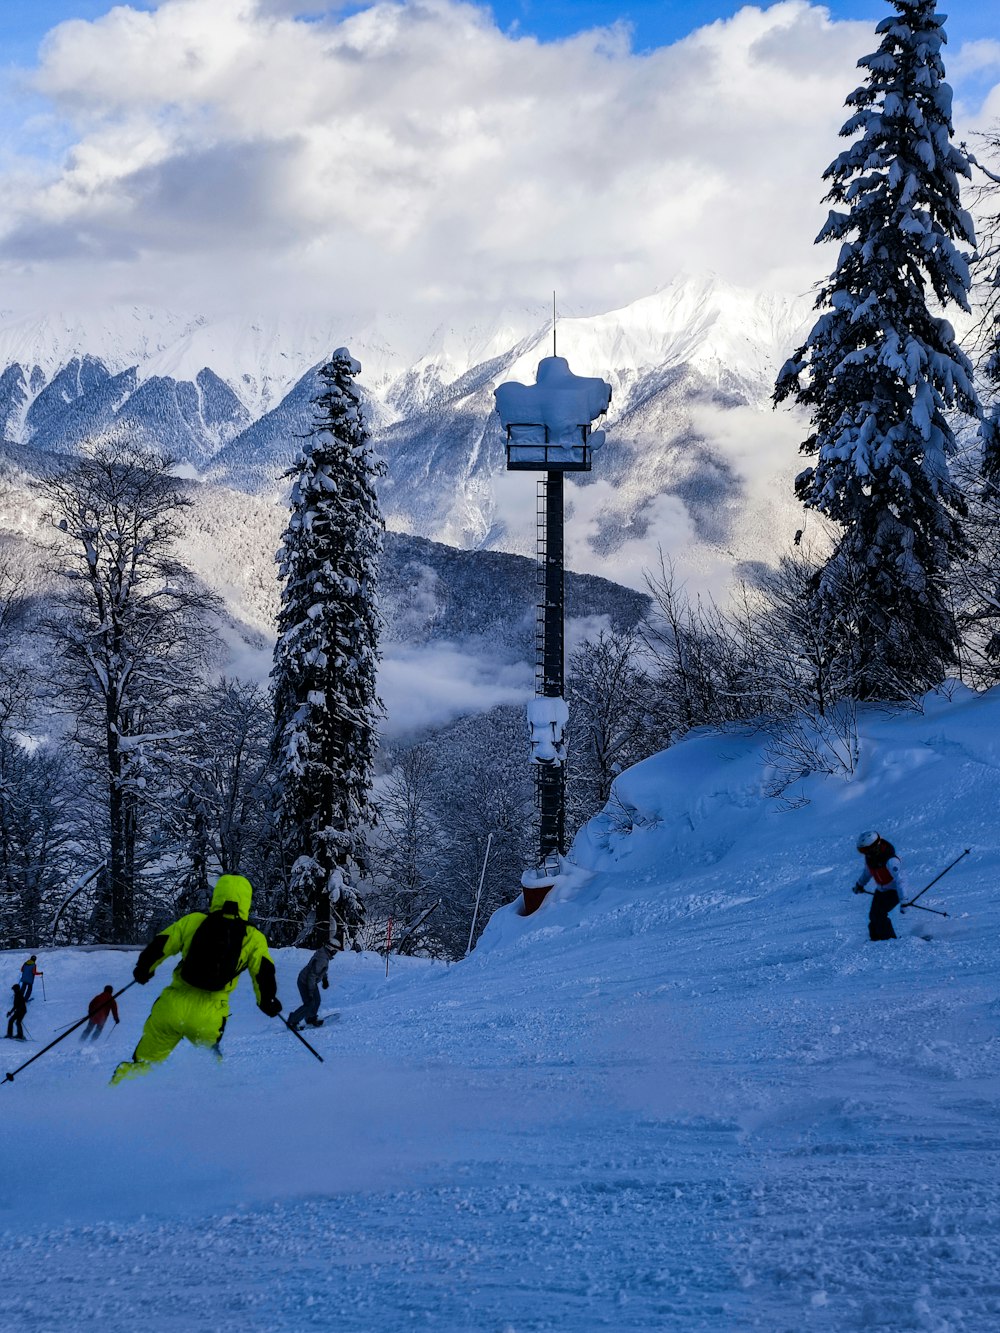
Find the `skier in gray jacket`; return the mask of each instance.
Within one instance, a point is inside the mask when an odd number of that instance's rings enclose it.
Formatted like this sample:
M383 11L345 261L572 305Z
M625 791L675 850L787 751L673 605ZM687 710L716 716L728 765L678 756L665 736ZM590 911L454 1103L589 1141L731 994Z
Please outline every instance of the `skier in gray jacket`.
M318 1027L322 1025L322 1020L317 1017L320 1004L319 987L328 988L328 970L331 959L342 946L339 941L333 940L320 946L298 974L297 984L303 1003L288 1016L288 1025L296 1029L303 1020L310 1026Z

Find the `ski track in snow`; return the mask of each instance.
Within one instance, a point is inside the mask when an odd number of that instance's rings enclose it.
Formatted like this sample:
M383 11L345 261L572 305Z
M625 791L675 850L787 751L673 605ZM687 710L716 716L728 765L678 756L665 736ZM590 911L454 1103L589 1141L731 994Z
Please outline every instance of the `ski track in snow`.
M160 979L121 998L123 1026L88 1051L73 1037L0 1091L5 1150L0 1175L0 1327L25 1333L338 1329L339 1333L389 1333L416 1328L493 1333L659 1330L986 1333L1000 1329L1000 1218L997 850L989 846L1000 790L989 735L1000 735L1000 693L928 717L874 718L855 778L813 780L811 805L784 813L746 798L747 755L760 740L727 741L731 800L712 739L695 740L627 774L624 786L645 821L637 834L594 834L577 856L591 871L528 921L501 911L470 961L449 967L395 959L388 982L377 956L338 957L328 995L342 1018L310 1037L328 1061L320 1067L287 1032L256 1013L246 980L238 989L222 1062L185 1046L151 1076L111 1091L105 1081L135 1039ZM852 839L874 808L896 840L916 888L971 842L979 849L923 901L952 911L948 919L908 912L892 945L866 942L866 904L848 891L857 868ZM58 949L41 955L50 999L35 995L27 1022L37 1040L73 1018L105 981L125 982L131 955ZM304 952L278 953L279 982L287 1006ZM40 1048L3 1043L6 1068ZM0 956L11 974L21 953Z

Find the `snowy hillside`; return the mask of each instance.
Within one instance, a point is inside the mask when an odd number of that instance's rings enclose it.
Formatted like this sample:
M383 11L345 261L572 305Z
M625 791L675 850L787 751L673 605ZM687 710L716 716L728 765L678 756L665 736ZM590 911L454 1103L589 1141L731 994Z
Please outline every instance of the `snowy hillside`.
M502 552L457 550L416 536L387 533L381 569L381 599L384 624L379 690L388 712L384 734L393 738L486 710L500 703L521 705L533 689L534 611L537 594L535 561ZM266 683L271 668L279 593L275 557L288 516L287 505L208 483L190 484L194 504L183 516L179 553L199 579L222 598L227 614L223 631L228 655L219 665L227 674ZM40 587L49 576L45 567L62 540L49 520L34 483L40 461L29 449L0 449L0 544L29 587ZM648 613L648 596L603 578L567 572L566 582L568 651L603 628L631 628Z
M376 439L390 466L380 494L390 527L463 547L484 546L528 553L534 542L533 496L507 478L491 390L505 378L532 380L538 360L551 351L551 329L543 311L502 310L469 328L443 326L423 336L389 319L361 328L333 315L208 318L131 308L34 320L0 319L0 430L7 441L49 451L70 450L117 422L219 482L273 499L283 491L281 478L312 424L315 367L335 345L348 343L363 364L361 383ZM607 573L600 561L613 552L628 581L637 587L660 539L707 585L717 564L728 572L741 561L767 559L786 544L800 521L789 486L797 464L795 426L767 407L774 375L805 327L807 301L737 288L711 275L687 276L619 311L559 320L558 345L577 373L602 375L613 385L609 444L591 475L571 481L579 569Z
M334 962L328 1000L341 1014L312 1036L325 1064L255 1010L244 980L224 1039L225 1061L185 1047L145 1079L111 1090L106 1078L131 1048L161 978L122 997L122 1026L87 1049L74 1036L0 1090L7 1148L0 1174L0 1327L118 1333L144 1328L392 1333L411 1328L518 1333L656 1330L986 1333L1000 1327L998 1174L1000 913L995 815L1000 801L1000 691L980 696L932 696L921 715L864 714L856 772L807 780L798 808L781 808L763 794L770 777L760 736L699 734L621 776L613 804L579 836L564 883L531 919L499 911L470 960L448 967L411 961L352 955ZM866 940L865 901L849 891L860 865L853 839L871 825L893 839L917 888L968 845L973 853L921 901L950 915L909 911L895 943ZM40 949L47 990L28 1009L33 1044L5 1043L6 1069L33 1054L105 984L129 981L132 954ZM304 955L286 950L278 958L280 992L288 1004ZM23 955L2 957L11 981Z

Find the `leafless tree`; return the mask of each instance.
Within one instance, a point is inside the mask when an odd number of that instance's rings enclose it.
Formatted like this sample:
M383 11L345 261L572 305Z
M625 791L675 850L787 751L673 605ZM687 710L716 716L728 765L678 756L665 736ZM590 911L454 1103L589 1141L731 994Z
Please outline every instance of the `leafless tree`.
M65 703L76 720L75 738L101 772L104 787L111 937L116 942L130 942L135 936L136 858L140 809L154 768L178 738L169 725L169 703L193 684L210 637L210 619L218 600L198 584L174 553L181 512L192 503L172 471L172 460L145 452L124 433L99 440L87 455L43 480L41 490L51 505L54 523L65 537L56 549L56 586L46 624L65 689Z
M366 895L368 914L380 936L389 916L399 925L413 920L434 901L442 870L445 834L438 808L443 776L432 744L420 743L406 749L395 759L390 773L378 786L379 825L373 836L373 854L380 873L379 884Z
M569 756L567 800L570 828L575 828L603 808L609 797L616 774L662 747L666 742L656 723L655 683L640 662L640 645L635 631L601 631L595 639L584 642L569 661L568 696L570 705Z

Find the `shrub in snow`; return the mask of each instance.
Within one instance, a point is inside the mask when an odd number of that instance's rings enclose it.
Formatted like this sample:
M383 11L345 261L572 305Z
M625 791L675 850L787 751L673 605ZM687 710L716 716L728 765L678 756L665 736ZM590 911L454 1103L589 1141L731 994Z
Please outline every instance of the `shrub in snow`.
M768 795L778 799L784 808L795 808L806 803L808 798L802 793L793 791L795 784L814 773L852 775L860 755L856 710L851 701L844 701L822 714L799 714L773 723L769 728L769 739L763 755L768 767L765 789Z

